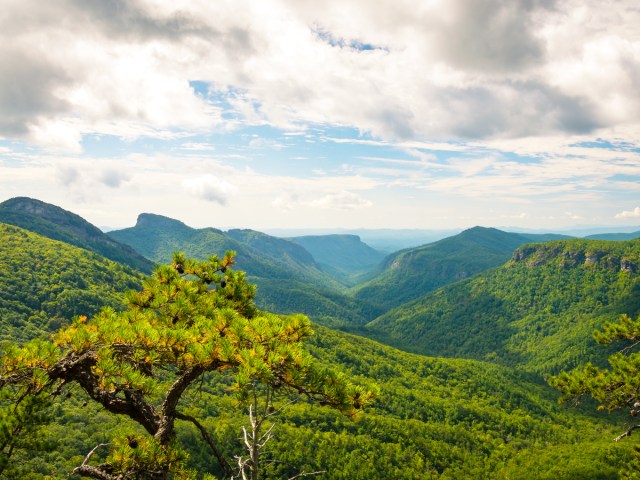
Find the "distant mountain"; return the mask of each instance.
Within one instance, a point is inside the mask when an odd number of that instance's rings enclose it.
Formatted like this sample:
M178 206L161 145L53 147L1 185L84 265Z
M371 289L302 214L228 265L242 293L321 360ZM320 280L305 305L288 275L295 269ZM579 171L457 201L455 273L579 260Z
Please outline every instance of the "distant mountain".
M631 240L635 239L640 238L640 230L635 232L627 233L607 233L597 234L591 235L585 238L589 239L600 240L609 240L622 241Z
M139 288L142 277L140 273L119 263L113 262L95 253L58 241L53 240L21 228L11 225L0 223L0 319L0 339L24 340L47 334L58 329L61 325L67 323L76 315L93 315L105 304L119 309L122 305L122 293L128 290Z
M345 323L363 324L382 313L377 309L372 309L363 302L354 300L342 294L345 286L332 276L321 270L310 253L296 243L251 230L232 230L225 232L212 228L194 229L177 220L146 213L139 216L136 226L126 229L107 232L115 239L130 246L152 260L163 263L170 261L173 251L181 251L196 258L206 258L212 255L221 255L228 250L236 251L237 268L246 272L251 281L258 286L257 302L260 307L279 313L303 312L316 321L326 324Z
M360 237L361 241L378 251L388 254L404 249L410 248L433 242L450 236L459 233L460 229L435 230L419 229L396 229L388 228L384 229L340 228L327 229L317 228L313 229L297 228L280 228L276 229L266 229L265 232L271 235L283 238L289 238L307 236L352 235Z
M447 286L388 312L368 325L371 335L395 346L426 355L483 359L542 373L550 373L590 360L596 361L604 357L602 347L595 345L591 333L605 321L617 319L619 315L625 313L635 317L640 311L640 240L620 242L575 239L522 246L513 255L511 260L501 267L484 272L470 279Z
M458 234L427 245L401 251L386 257L378 274L369 281L354 288L356 298L375 304L384 309L392 308L417 298L440 287L469 277L485 270L499 266L508 260L515 249L526 243L547 241L564 237L560 235L548 234L521 234L504 232L493 228L475 227Z
M59 207L35 199L24 197L16 197L0 203L0 222L18 226L52 239L61 241L99 254L109 259L129 266L146 273L150 273L153 268L153 263L139 254L128 246L117 242L81 217Z
M302 246L309 252L324 271L337 276L346 282L351 282L359 275L369 272L381 262L385 255L361 241L360 237L355 235L339 235L320 235L293 237L288 239L293 242Z

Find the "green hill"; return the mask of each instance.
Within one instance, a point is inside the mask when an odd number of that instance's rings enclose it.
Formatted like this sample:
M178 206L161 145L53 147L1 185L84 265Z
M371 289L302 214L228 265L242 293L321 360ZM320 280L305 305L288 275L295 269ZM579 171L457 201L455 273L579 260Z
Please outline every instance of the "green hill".
M0 339L22 340L39 336L56 329L76 315L91 315L104 305L120 308L122 292L139 287L141 278L138 272L93 253L65 243L53 240L14 226L0 223L0 321Z
M369 272L379 265L385 256L382 252L377 251L361 241L360 237L355 235L313 235L288 238L293 242L300 245L310 252L323 270L338 277L343 281L352 284L358 276Z
M109 259L129 266L146 273L150 273L154 264L139 254L128 246L118 243L81 217L56 206L34 199L23 197L16 197L0 203L0 222L17 226L55 240L61 241L99 254Z
M515 249L524 244L534 241L544 241L561 238L559 235L541 235L510 233L492 228L474 227L458 234L427 245L401 251L386 257L378 274L372 279L354 288L356 298L375 304L386 310L406 303L442 286L470 277L487 269L501 265L508 260Z
M113 238L130 246L148 258L161 263L168 262L175 250L197 258L206 258L212 254L222 255L227 249L236 251L237 268L246 272L249 278L258 288L257 303L262 308L279 313L291 313L304 311L315 321L329 325L366 323L380 314L381 310L370 307L365 302L353 299L343 294L345 286L333 277L319 268L311 254L295 243L252 230L232 230L225 232L212 228L194 229L177 220L157 215L141 214L135 227L109 232Z
M640 240L621 242L576 239L523 246L514 253L511 260L500 267L430 293L417 300L394 309L369 324L370 334L401 348L428 355L485 359L541 373L549 373L600 357L602 353L591 337L592 331L607 320L615 320L622 312L634 316L640 311Z
M353 421L332 410L300 402L286 409L278 421L269 453L273 461L269 478L289 478L300 472L326 471L322 479L423 479L534 478L539 479L618 478L617 472L629 456L631 443L611 441L621 427L621 417L608 417L605 423L581 412L557 406L555 392L507 367L470 360L427 358L403 352L370 340L319 327L306 348L324 365L343 372L359 383L377 382L381 392L374 406ZM136 286L137 278L130 270L96 255L11 226L2 226L2 238L8 239L0 270L4 288L0 289L4 319L12 311L21 316L20 309L42 308L46 301L33 305L28 285L37 285L37 292L46 293L52 308L74 307L60 312L60 323L75 313L91 313L98 305L120 296L115 286ZM97 445L104 442L106 432L123 428L126 421L105 412L76 390L71 397L56 398L51 411L54 421L43 433L55 448L33 455L19 453L13 460L24 468L23 479L69 478L69 472ZM241 432L248 419L235 406L226 384L213 375L187 395L184 408L198 417L228 458L242 451ZM200 472L216 472L214 461L190 423L179 423L178 436L191 449L190 464ZM20 338L32 337L57 327L52 321L37 329L22 329ZM97 292L90 305L83 300L84 291ZM60 287L72 285L66 294Z

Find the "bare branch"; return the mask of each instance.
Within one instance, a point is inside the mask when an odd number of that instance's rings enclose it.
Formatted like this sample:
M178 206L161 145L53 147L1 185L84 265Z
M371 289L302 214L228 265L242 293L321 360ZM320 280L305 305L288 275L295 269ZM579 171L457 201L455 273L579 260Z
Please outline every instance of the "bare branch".
M81 465L73 470L73 473L78 474L82 476L86 476L100 480L118 480L118 477L113 476L109 472L104 469L109 467L107 466L97 466L86 465L92 455L96 452L96 450L102 447L111 445L108 443L103 443L96 446L85 456L84 460Z
M319 475L323 473L326 473L326 471L318 471L314 472L310 472L308 473L302 472L294 476L289 478L288 480L294 480L298 478L309 476Z
M99 444L95 447L88 453L84 459L84 460L81 465L81 467L86 465L90 458L95 452L98 448L110 445L110 443L101 443L103 444Z
M613 440L617 442L626 437L631 436L632 431L640 428L640 424L636 424L636 425L631 426L627 431L616 437L616 438Z
M619 353L625 353L630 350L634 348L639 345L640 345L640 340L637 340L632 344L625 347L620 350Z

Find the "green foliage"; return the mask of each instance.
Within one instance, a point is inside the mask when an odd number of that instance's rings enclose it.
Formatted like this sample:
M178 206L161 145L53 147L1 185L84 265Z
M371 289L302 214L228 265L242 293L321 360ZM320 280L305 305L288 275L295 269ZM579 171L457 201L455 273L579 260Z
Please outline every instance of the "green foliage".
M383 312L362 301L353 299L343 293L344 285L318 267L310 254L295 243L250 230L231 230L226 233L212 228L194 229L176 220L156 215L141 214L135 227L108 233L120 242L131 246L147 257L159 262L168 262L173 251L183 251L189 256L205 260L212 251L235 250L238 254L238 267L247 273L249 280L258 286L256 302L259 307L276 313L287 314L303 311L317 323L334 325L339 324L362 325Z
M371 280L354 288L356 297L379 306L387 310L415 299L442 286L450 284L506 262L516 248L535 239L539 241L548 240L552 236L536 236L504 232L496 229L476 227L459 234L427 245L402 251L389 256L385 260L381 272Z
M619 352L615 353L609 357L609 368L605 369L596 367L589 363L570 372L562 372L549 380L550 384L563 392L563 400L576 399L584 395L589 395L599 402L598 410L606 409L610 410L629 408L631 416L636 416L640 411L640 352L632 352L632 348L638 345L640 338L640 319L634 320L623 314L618 321L606 323L601 330L594 332L594 337L600 344L610 344L617 341L626 341L629 345Z
M577 400L586 395L590 396L598 402L598 410L616 410L623 409L627 410L631 418L636 417L640 412L640 352L632 351L640 342L640 316L636 321L625 315L622 315L617 322L609 322L604 325L601 331L594 331L594 337L599 343L607 345L616 342L622 342L627 344L621 351L609 356L609 369L598 368L589 363L584 366L568 372L563 372L549 379L549 384L560 390L563 395L561 401ZM640 450L636 445L632 458L623 470L623 478L640 478ZM616 440L629 436L636 429L640 428L640 424L631 424Z
M0 392L0 478L19 478L23 473L24 465L20 462L16 462L14 457L18 457L26 452L39 453L49 450L52 446L42 435L43 428L50 420L48 409L52 403L47 395L37 395L27 397L17 405L12 400L12 392L5 390Z
M153 264L128 246L118 243L79 216L50 204L29 198L18 197L0 203L0 222L17 226L49 238L82 248L101 255L109 259L146 273L152 272Z
M224 372L232 378L231 386L241 403L257 381L278 390L301 394L314 401L353 415L374 398L371 392L350 383L346 377L316 366L300 345L311 333L309 321L302 315L283 317L257 310L253 303L254 287L245 281L244 273L233 270L233 252L228 252L222 260L214 256L203 262L190 259L181 254L175 254L172 265L158 267L151 278L144 280L141 291L127 294L128 310L118 312L108 306L89 320L84 316L76 317L71 325L57 333L52 342L34 340L22 346L9 345L0 364L0 384L14 388L17 405L25 398L50 391L56 395L71 385L77 385L92 399L114 414L125 416L143 428L143 436L124 445L122 435L111 441L107 462L96 466L87 463L91 453L74 472L95 478L167 478L192 478L193 473L185 468L186 457L175 440L175 420L189 421L198 426L198 420L181 413L181 401L187 390L211 372ZM212 447L223 469L229 474L229 466Z
M501 267L441 289L391 311L370 323L364 333L401 348L423 354L484 359L543 373L549 373L577 365L579 361L596 360L601 355L590 340L590 332L624 312L640 312L640 280L638 276L640 261L640 241L617 242L568 240L524 246L515 252L512 261Z
M14 226L0 224L0 292L0 340L22 341L27 339L45 335L68 323L73 316L83 314L92 315L105 305L120 309L122 305L122 292L139 287L142 278L140 274L122 265L110 261L100 256L72 246L45 238Z

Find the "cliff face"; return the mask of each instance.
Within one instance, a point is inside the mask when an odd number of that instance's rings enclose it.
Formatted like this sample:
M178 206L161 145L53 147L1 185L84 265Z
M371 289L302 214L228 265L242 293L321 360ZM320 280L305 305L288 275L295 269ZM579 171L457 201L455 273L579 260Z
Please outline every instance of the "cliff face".
M541 244L531 244L523 246L516 250L511 259L512 264L523 263L532 268L548 265L555 265L560 268L568 269L573 268L601 268L613 271L623 271L637 275L640 271L640 240L625 241L621 242L615 241L583 240L565 240Z

